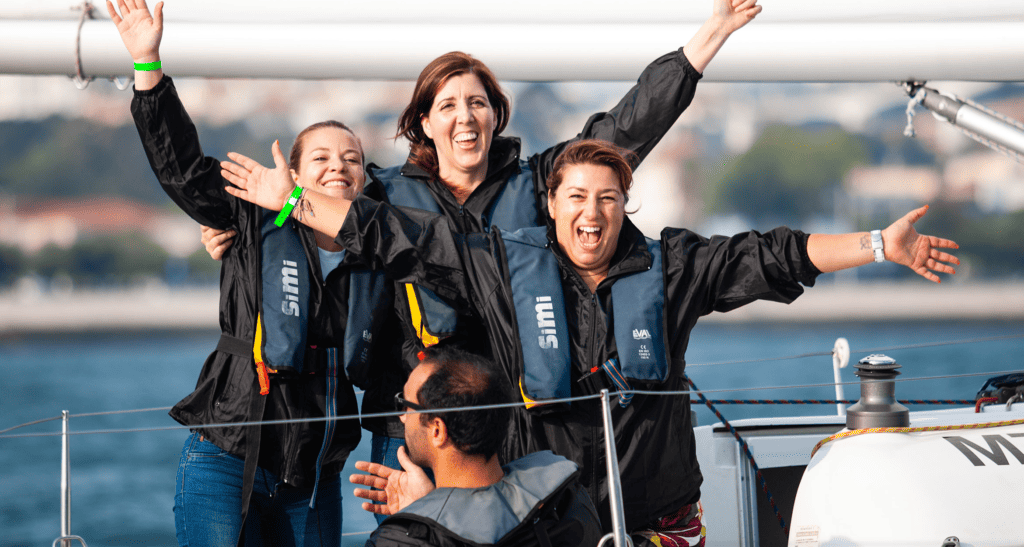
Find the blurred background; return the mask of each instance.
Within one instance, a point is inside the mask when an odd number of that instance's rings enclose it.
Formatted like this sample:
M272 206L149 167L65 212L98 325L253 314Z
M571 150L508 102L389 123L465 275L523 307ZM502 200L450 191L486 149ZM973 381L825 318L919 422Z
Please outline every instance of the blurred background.
M914 119L915 138L904 137L907 96L894 84L701 83L694 102L637 172L633 220L651 237L665 226L684 226L708 236L787 224L808 231L839 232L883 227L909 209L928 202L932 208L919 230L958 240L963 264L954 281L1020 280L1024 256L1024 168L1014 160L982 146L925 112ZM99 80L80 92L64 77L0 76L0 290L26 295L103 289L208 287L216 283L219 266L200 249L198 230L163 194L149 168L129 115L131 93ZM353 126L364 142L367 161L386 166L404 162L408 144L394 138L397 117L411 93L411 84L387 82L323 82L181 79L176 82L187 109L197 123L205 154L223 159L227 151L238 151L270 165L269 144L279 138L285 148L305 125L332 117ZM515 113L506 134L523 137L525 152L535 152L576 134L590 114L612 107L630 83L505 83ZM1024 84L955 83L935 87L971 98L1016 119L1024 119ZM849 273L846 278L899 278L913 275L901 268L883 266Z
M100 77L80 91L67 76L0 76L0 392L0 494L0 547L50 544L60 531L58 422L17 426L72 411L73 530L93 545L173 545L174 474L185 432L168 417L165 410L190 392L205 358L218 342L218 266L201 247L199 228L164 195L149 167L129 113L132 93ZM633 221L651 238L666 226L686 227L706 236L788 225L811 233L881 229L914 207L932 205L918 230L959 241L962 266L938 286L888 262L819 277L816 287L790 306L762 302L700 321L687 352L687 372L703 390L762 388L733 394L739 398L832 398L831 350L836 337L848 337L854 360L881 349L902 363L907 380L928 375L984 374L1020 370L1024 321L1024 173L1021 163L976 143L918 107L913 138L906 137L908 96L894 83L726 83L700 82L693 103L638 170L630 202ZM331 118L349 124L363 140L367 161L386 167L404 162L408 143L393 139L399 114L411 95L411 82L328 80L318 81L177 77L175 83L208 155L221 159L234 150L271 165L270 144L277 138L286 149L302 127ZM952 0L864 0L855 6L818 3L813 13L803 0L772 0L741 40L729 40L749 55L766 37L783 41L775 26L797 22L805 31L830 18L902 29L912 20L961 46L963 33L936 27L958 21L1022 24L1018 0L995 0L966 4ZM633 82L504 82L514 112L506 134L521 137L525 156L576 135L591 114L612 108ZM78 16L59 0L19 3L0 0L0 64L21 75L65 73ZM210 16L265 22L293 16L307 21L325 9L328 23L384 15L407 23L438 9L434 2L346 4L341 11L333 0L310 0L304 10L269 2L254 10L250 0L174 0L188 23ZM1017 120L1024 120L1024 84L929 81L929 86L976 101ZM566 20L625 22L620 2L595 1L582 10L571 3L525 0L522 7L549 9ZM900 384L900 397L963 399L973 397L985 377ZM710 2L637 1L637 17L668 12L687 24L704 20ZM1002 63L995 53L972 63L956 47L911 45L907 50L942 68ZM539 54L504 45L461 43L455 46L477 54L501 75L516 71L494 48L513 58ZM346 492L344 545L361 545L375 524ZM51 45L20 17L38 17L41 9L58 30L54 69L33 56ZM832 407L729 408L728 418L834 412ZM83 36L123 55L109 21L86 21ZM711 66L734 80L752 65L732 66L724 52ZM864 42L839 52L854 55L891 35L864 33ZM473 19L475 9L449 9L439 19ZM1020 57L1008 46L1007 74L1021 74ZM603 67L605 59L565 67L566 74ZM368 458L368 434L348 462ZM128 60L110 54L108 66L127 67ZM785 386L820 382L827 387L796 390ZM524 10L510 23L530 23L531 10ZM696 410L700 424L716 419L706 410ZM850 68L823 56L838 74ZM474 8L478 3L449 0L443 4ZM795 58L814 56L813 46L798 50ZM884 72L900 63L886 60L875 67ZM294 61L330 64L316 55ZM19 50L22 36L39 40ZM240 56L216 60L234 67ZM1016 48L1024 41L1003 35Z

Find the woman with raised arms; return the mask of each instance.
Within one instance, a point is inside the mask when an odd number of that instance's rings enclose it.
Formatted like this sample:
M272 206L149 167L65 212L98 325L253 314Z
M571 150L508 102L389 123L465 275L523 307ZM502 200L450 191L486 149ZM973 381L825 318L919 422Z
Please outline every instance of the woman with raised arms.
M697 319L714 311L726 312L756 300L793 301L821 274L884 260L898 263L937 283L936 272L953 274L957 259L940 248L958 248L954 241L918 234L913 226L928 208L915 209L880 232L835 235L807 234L786 228L707 239L685 229L665 228L659 241L645 238L624 214L632 177L629 153L607 142L589 140L570 143L554 164L547 182L548 211L554 227L458 234L444 217L397 209L361 196L353 201L307 193L302 222L326 233L338 231L337 242L396 280L424 285L461 309L468 309L480 317L493 345L495 359L519 388L528 408L519 410L504 461L547 448L581 465L581 480L595 501L606 529L610 528L600 406L594 399L566 404L545 401L631 387L667 391L686 390L684 352ZM627 528L638 542L656 535L703 537L699 499L702 480L695 452L688 397L623 394L613 414ZM294 187L276 144L274 169L267 169L242 155L230 154L223 166L231 195L277 209Z
M342 518L340 470L361 437L356 420L324 421L332 416L357 414L356 398L349 380L364 374L370 359L368 337L391 308L390 289L382 275L348 266L334 237L227 194L217 158L204 156L196 129L176 93L173 81L159 68L164 3L157 3L152 17L144 0L118 0L119 13L108 0L107 9L136 65L132 113L150 164L159 182L172 201L199 223L240 233L233 249L222 259L220 301L221 340L203 365L195 391L172 408L170 416L193 431L183 446L176 481L174 510L177 539L181 546L218 546L251 545L340 545ZM366 183L361 142L347 126L334 120L309 126L297 135L287 166L291 181L307 193L354 199ZM313 421L247 426L228 425L233 423L304 419Z
M445 215L459 233L482 232L495 225L507 230L545 225L547 217L547 189L544 185L555 159L568 144L581 139L605 139L634 153L636 168L690 104L703 71L728 38L762 11L756 0L713 0L712 14L683 48L660 57L644 69L637 82L611 110L592 115L577 136L528 157L520 148L520 139L502 135L510 118L510 103L491 70L481 61L461 52L446 53L429 63L419 75L411 100L400 117L397 135L410 141L410 154L406 164L383 169L371 164L367 167L370 179L379 180L390 203ZM382 336L390 340L400 340L401 359L389 359L380 365L364 386L363 414L394 410L391 396L402 388L422 349L438 343L452 344L486 356L492 352L482 322L464 309L461 314L450 308L427 287L407 284L396 286L395 295L397 319ZM398 418L363 419L363 426L372 432L371 461L397 467L397 448L403 443L403 427ZM211 254L220 253L226 234L203 234Z

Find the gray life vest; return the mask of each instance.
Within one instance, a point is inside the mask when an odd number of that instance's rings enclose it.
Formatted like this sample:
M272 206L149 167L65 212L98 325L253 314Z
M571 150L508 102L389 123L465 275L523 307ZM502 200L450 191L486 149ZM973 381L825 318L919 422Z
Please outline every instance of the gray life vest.
M439 488L412 503L395 516L385 520L409 518L441 527L462 538L478 544L489 545L496 544L523 521L536 507L565 486L567 482L576 475L578 465L549 451L539 451L513 461L502 467L506 475L495 484L482 488Z
M485 232L493 225L514 230L519 228L536 226L538 216L533 176L527 161L520 160L518 173L510 178L480 220ZM410 308L408 312L412 326L424 347L429 347L454 334L457 327L457 312L432 291L424 287L405 283L404 290ZM380 180L390 203L394 205L419 209L441 215L442 211L426 184L401 174L399 166L374 171L375 176Z
M546 227L519 230L511 233L501 230L510 277L511 288L523 358L523 372L520 382L521 393L529 408L546 400L569 397L571 393L571 358L569 354L568 324L558 262L549 245ZM581 363L591 370L612 367L607 373L621 390L629 387L615 380L619 377L648 382L661 382L667 379L668 370L664 339L664 280L660 242L645 237L646 245L653 258L651 269L616 278L612 284L613 322L618 358L605 363ZM620 398L624 407L629 400Z

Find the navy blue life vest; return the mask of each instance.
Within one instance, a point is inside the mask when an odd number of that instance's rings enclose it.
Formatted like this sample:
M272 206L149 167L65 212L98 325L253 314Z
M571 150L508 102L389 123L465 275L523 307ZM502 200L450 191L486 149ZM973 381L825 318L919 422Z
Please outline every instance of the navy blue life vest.
M526 403L540 403L547 399L563 398L571 395L571 359L569 354L568 325L558 261L548 247L547 228L540 227L519 230L511 233L502 230L519 335L523 354L523 373L520 387ZM605 366L617 367L617 373L625 378L649 382L661 382L667 379L668 370L664 339L664 285L661 248L658 241L644 238L653 259L649 270L615 278L612 288L614 336L619 358L605 363L583 363L588 368Z
M480 220L485 232L493 225L514 230L519 228L536 226L538 215L533 177L528 162L520 160L518 173L507 180L502 189ZM454 334L457 327L457 312L429 289L412 284L405 284L404 291L410 307L408 311L412 326L424 347L429 347ZM402 175L399 166L374 171L375 175L381 182L390 203L394 205L419 209L441 215L442 211L425 183Z
M261 362L271 371L287 370L302 373L306 365L311 271L305 249L294 223L290 221L279 227L274 224L276 213L263 209L261 216L261 270L262 298L252 354L257 362ZM354 268L349 274L348 317L343 344L342 363L346 373L355 383L366 376L371 357L372 338L385 318L388 306L381 302L386 287L384 273Z

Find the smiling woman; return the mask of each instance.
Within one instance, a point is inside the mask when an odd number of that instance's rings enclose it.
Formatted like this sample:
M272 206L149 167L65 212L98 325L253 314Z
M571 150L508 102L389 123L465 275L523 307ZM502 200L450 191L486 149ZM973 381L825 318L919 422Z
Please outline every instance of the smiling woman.
M157 4L153 18L143 0L119 0L120 16L109 1L107 9L136 65L136 84L131 110L151 167L168 196L195 221L238 234L233 248L223 257L220 306L221 339L205 363L195 389L170 411L172 417L193 430L181 453L175 489L174 516L178 542L182 545L305 545L308 541L339 545L342 526L340 470L361 436L358 423L350 421L329 422L322 419L356 413L356 398L350 382L370 362L373 337L391 300L382 276L347 265L332 233L312 230L273 212L239 200L227 193L217 159L204 156L196 130L177 95L173 82L160 69L159 45L162 34L162 3ZM275 156L295 191L296 202L305 193L352 200L362 192L365 180L361 142L347 126L334 120L309 126L298 135L287 164L275 140ZM210 424L271 421L285 417L297 422L253 427L206 427ZM299 218L308 211L299 207L291 213ZM349 328L364 335L345 338Z
M420 283L480 318L493 345L494 358L518 386L527 409L518 409L504 458L506 462L545 448L579 463L583 482L595 500L607 532L610 524L600 435L602 414L595 400L561 404L559 398L630 388L670 391L685 391L685 354L696 320L715 311L726 312L760 299L791 303L823 272L868 264L882 256L937 282L936 272L950 274L958 260L940 248L957 248L953 241L918 234L912 225L926 213L926 207L912 211L879 233L877 247L868 233L832 235L810 234L782 227L763 234L754 232L707 239L686 229L665 228L659 241L646 238L625 216L624 205L632 174L627 152L605 141L584 140L569 144L556 161L547 189L555 237L547 227L459 235L446 217L404 210L361 197L353 202L322 196L308 196L318 210L333 212L302 221L327 232L339 230L338 241L349 251L398 280ZM671 522L699 517L700 471L694 456L694 439L687 397L619 396L619 407L613 412L627 527L639 543ZM225 164L225 176L237 187L228 192L270 207L293 188L282 168L268 170L241 156L231 155L238 164ZM537 302L545 303L545 319L538 325Z
M577 271L592 291L607 277L608 269L615 251L625 215L625 205L632 182L632 171L622 158L636 159L629 151L616 149L598 141L591 141L572 146L559 156L547 181L549 214L555 223L556 235L566 256L573 262Z

